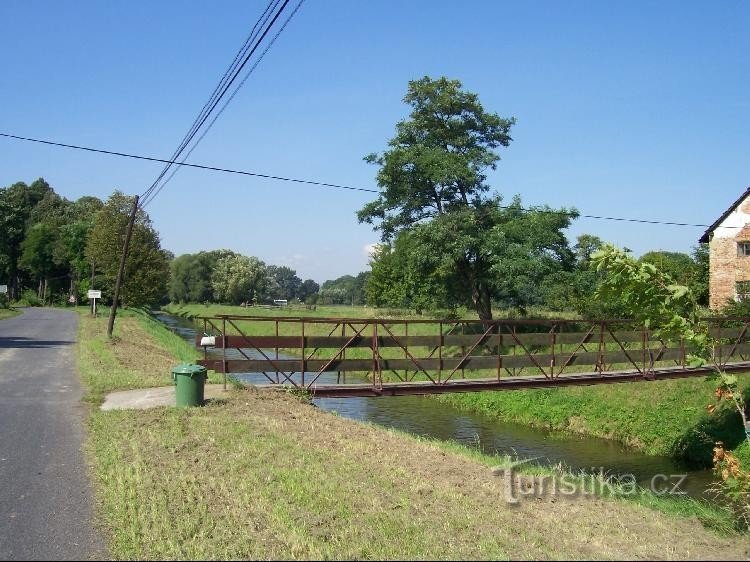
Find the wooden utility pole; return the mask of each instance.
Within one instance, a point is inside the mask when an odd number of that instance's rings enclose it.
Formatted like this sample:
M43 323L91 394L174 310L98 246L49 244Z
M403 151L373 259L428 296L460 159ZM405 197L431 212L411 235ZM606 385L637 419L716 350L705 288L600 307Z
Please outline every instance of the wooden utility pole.
M138 208L139 196L135 195L134 201L127 228L117 276L114 290L113 299L108 322L107 333L108 338L112 336L116 314L120 293L126 260L135 220Z
M95 273L95 263L92 259L91 266L91 277L89 289L92 290L94 289ZM90 309L90 313L93 317L94 315L94 301L93 299L89 299L90 303L89 302Z

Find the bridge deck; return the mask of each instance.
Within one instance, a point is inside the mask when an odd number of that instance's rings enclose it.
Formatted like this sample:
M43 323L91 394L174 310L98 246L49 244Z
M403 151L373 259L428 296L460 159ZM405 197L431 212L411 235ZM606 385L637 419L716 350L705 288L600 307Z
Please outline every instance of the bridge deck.
M315 384L306 389L315 397L369 397L436 394L445 393L511 390L568 386L579 386L684 378L708 375L715 371L709 367L693 368L674 367L656 369L647 375L632 370L614 371L603 373L584 373L559 377L530 376L504 377L500 379L459 379L440 384L436 384L430 381L384 382L380 388L374 387L372 383L352 383L332 385ZM750 371L750 362L738 362L725 365L724 369L729 372ZM268 388L291 387L291 385L263 384L254 386L261 389Z

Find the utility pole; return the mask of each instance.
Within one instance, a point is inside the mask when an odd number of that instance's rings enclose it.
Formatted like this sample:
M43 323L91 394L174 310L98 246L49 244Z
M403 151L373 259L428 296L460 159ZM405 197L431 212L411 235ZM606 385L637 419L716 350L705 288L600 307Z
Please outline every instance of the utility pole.
M127 227L125 239L122 252L113 296L113 300L108 321L107 334L108 338L112 336L121 287L125 264L138 207L139 196L136 194Z
M91 277L89 289L92 290L94 289L95 273L95 261L92 260L91 265ZM90 312L91 316L94 316L94 299L89 299Z

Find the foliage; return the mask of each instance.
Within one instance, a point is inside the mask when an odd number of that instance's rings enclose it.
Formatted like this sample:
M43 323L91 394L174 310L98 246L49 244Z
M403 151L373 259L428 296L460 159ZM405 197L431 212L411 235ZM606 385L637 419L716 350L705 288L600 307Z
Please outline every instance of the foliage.
M55 240L53 230L48 224L42 223L38 223L30 228L24 240L21 245L21 257L19 261L20 266L30 271L34 277L40 280L47 278L55 265L53 256Z
M707 325L699 318L697 302L687 286L674 284L671 277L650 263L643 262L639 263L614 247L606 246L592 258L599 270L608 273L599 289L599 295L611 298L616 295L633 315L647 328L653 328L658 336L668 340L679 340L692 349L694 355L690 363L694 366L712 362L718 382L714 394L717 401L730 403L741 418L747 441L750 445L750 425L747 414L746 401L737 376L725 372L714 357L714 350L725 342L711 337ZM745 517L750 511L750 472L740 471L735 459L724 452L721 444L717 444L714 457L715 469L721 474L725 491L739 500ZM709 404L707 409L711 414L717 410L715 404Z
M153 305L161 301L167 295L167 282L169 275L169 264L167 254L161 247L159 237L145 211L139 209L136 216L124 272L122 295L122 304L133 307ZM129 218L133 203L131 198L116 190L97 214L94 224L89 234L85 254L88 261L94 263L97 270L102 273L101 285L104 295L112 295Z
M193 254L184 254L173 259L170 264L169 298L173 302L185 303L190 302L213 302L214 298L211 278L218 261L225 257L238 255L229 250L215 250Z
M42 301L37 292L30 289L27 289L22 292L19 304L31 307L35 307L42 306Z
M303 281L301 285L297 295L298 299L302 302L312 304L316 304L313 302L307 302L314 299L317 303L317 295L320 289L318 283L311 279L306 279L308 280Z
M19 269L19 262L22 252L21 245L24 240L33 208L38 204L51 189L48 183L41 178L29 185L19 182L0 190L0 276L8 280L10 299L18 298L22 281L22 275Z
M320 288L317 302L323 305L336 305L345 304L354 306L364 304L365 300L365 286L370 275L369 272L361 272L357 276L345 275L333 280L325 281Z
M372 262L372 279L367 291L369 303L394 307L405 306L419 310L473 306L481 318L491 318L491 301L521 310L538 303L539 287L543 280L554 273L572 266L573 256L562 230L570 224L570 214L545 208L523 209L519 198L514 198L510 205L502 206L498 197L472 207L456 209L398 234L392 244L381 245L375 252Z
M458 80L424 78L409 82L404 102L411 107L410 117L397 123L395 135L384 153L368 155L364 160L378 166L377 182L381 190L378 199L365 205L357 214L360 221L376 225L389 249L378 252L373 263L373 281L367 292L370 302L382 302L392 306L406 304L415 308L452 307L470 302L482 319L491 319L491 299L521 307L528 303L530 290L543 273L567 257L569 250L562 231L576 214L564 210L536 209L529 213L523 211L517 197L507 209L501 206L499 195L488 194L487 171L495 169L500 158L495 149L511 144L510 129L516 120L485 111L476 94L464 91ZM392 287L390 281L401 280L399 288Z
M238 304L246 302L253 303L258 302L268 289L270 280L265 264L257 258L239 255L227 255L218 260L211 278L211 286L216 299L223 303Z
M750 471L748 465L743 466L738 456L724 449L723 443L718 442L714 450L714 472L720 479L721 484L719 489L724 495L732 500L732 507L738 520L744 529L750 527ZM744 444L746 450L748 445Z
M268 265L269 286L267 293L267 299L285 299L289 301L299 296L302 285L302 280L296 275L296 271L286 266L280 266Z
M606 245L592 256L592 262L598 272L604 274L603 281L599 286L595 295L598 299L606 301L617 301L629 315L649 329L654 329L660 337L670 340L682 339L695 347L696 359L703 357L707 350L708 342L707 328L701 322L695 298L688 287L676 284L671 276L650 263L636 260L623 251L610 245Z
M319 288L315 281L308 279L303 282L292 268L284 266L266 265L257 258L253 257L247 258L230 250L214 250L195 254L184 254L173 259L170 266L169 298L172 302L184 303L241 302L254 302L258 304L276 299L285 299L289 301L296 299L304 301L317 293ZM262 267L265 273L250 284L253 286L229 288L240 281L236 278L220 280L220 275L235 275L225 262L221 273L217 273L217 266L222 259L228 257L241 258L241 262L246 263L248 259L253 263L253 267ZM238 301L228 295L234 291L239 291ZM214 285L221 286L221 294L215 292ZM252 296L243 293L251 290Z
M688 286L691 290L698 304L703 305L708 305L708 246L704 244L694 248L692 256L684 253L663 251L654 251L648 252L641 256L640 261L653 264L668 275L678 284Z

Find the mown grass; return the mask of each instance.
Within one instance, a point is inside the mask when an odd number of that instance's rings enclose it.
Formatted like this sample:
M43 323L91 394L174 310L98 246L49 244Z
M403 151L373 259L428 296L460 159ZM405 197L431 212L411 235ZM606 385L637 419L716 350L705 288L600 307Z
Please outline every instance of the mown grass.
M198 356L198 351L177 335L169 331L143 311L127 309L119 313L111 341L106 335L107 316L103 315L95 318L88 315L88 309L79 306L80 317L79 328L79 372L87 389L86 400L98 405L107 393L114 391L167 386L172 383L171 370L177 363L194 361ZM209 382L220 382L216 375L209 373Z
M161 408L143 412L98 412L92 416L91 431L97 481L105 519L112 533L111 553L117 558L134 559L339 559L588 558L722 556L734 558L747 556L748 540L740 535L719 536L703 528L696 516L731 533L719 513L698 512L686 503L688 518L672 518L634 503L600 498L534 498L512 508L504 501L503 482L488 469L502 461L442 443L421 441L379 428L336 418L289 397L235 390L222 402L198 409Z

